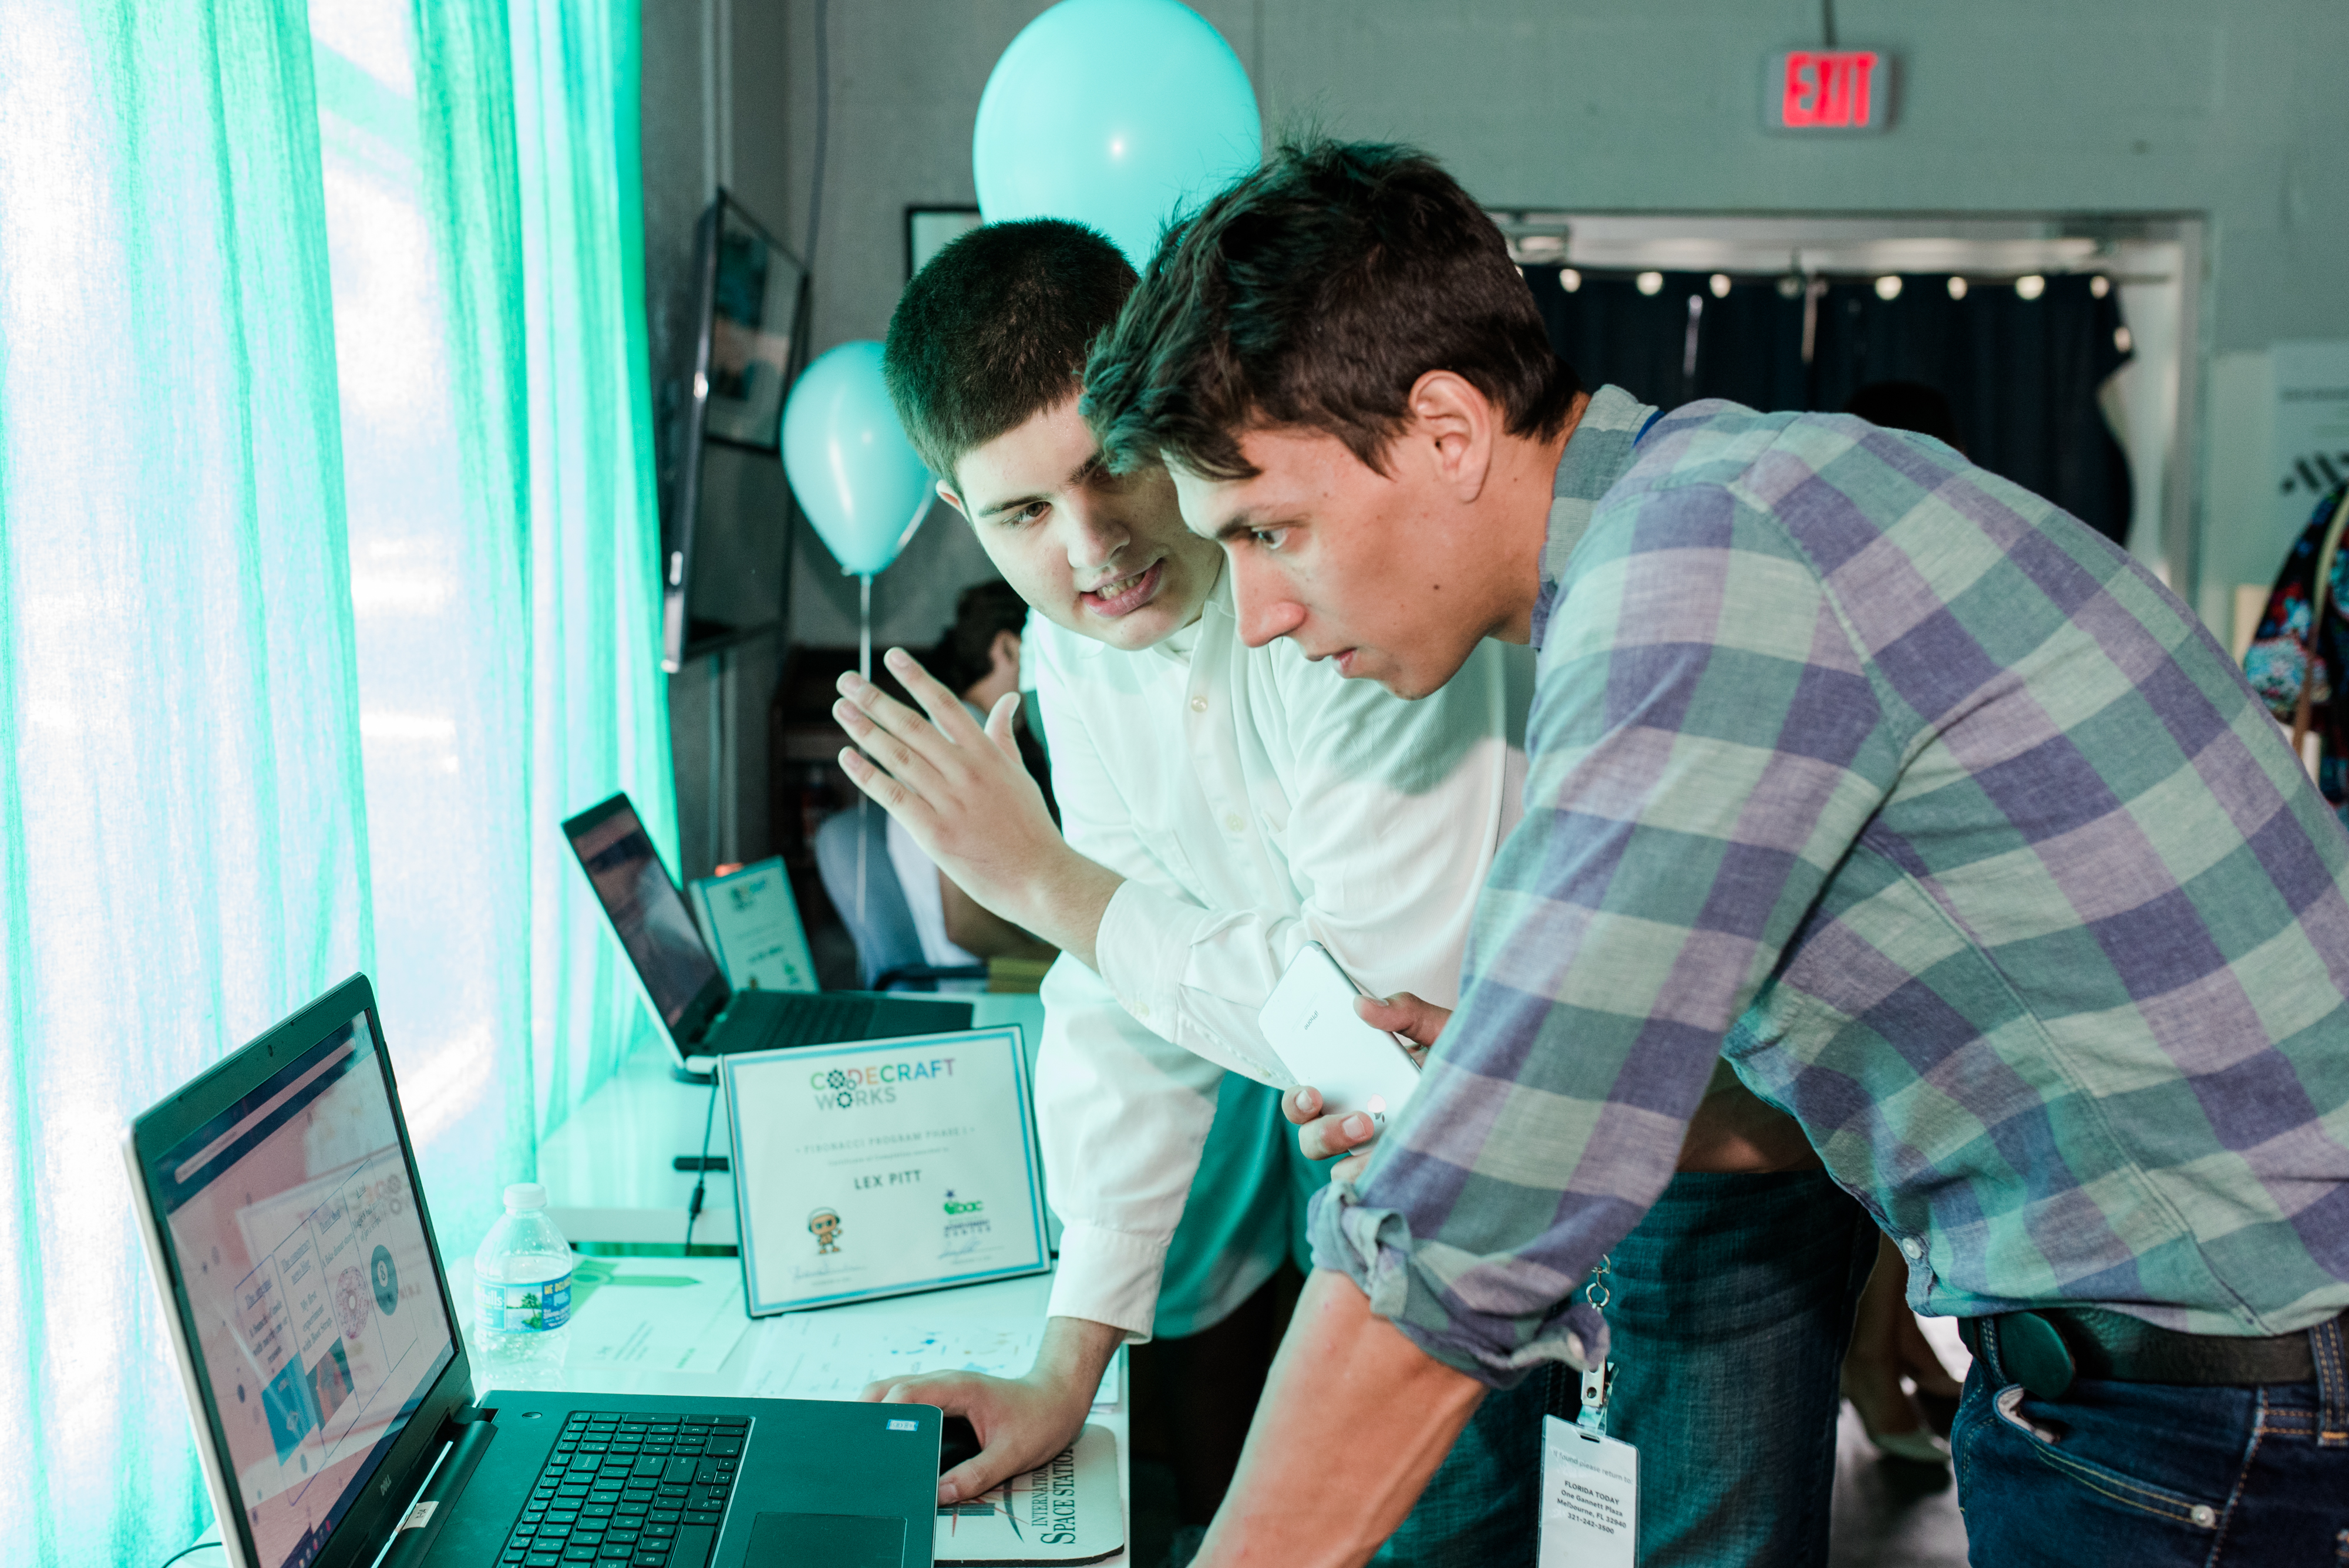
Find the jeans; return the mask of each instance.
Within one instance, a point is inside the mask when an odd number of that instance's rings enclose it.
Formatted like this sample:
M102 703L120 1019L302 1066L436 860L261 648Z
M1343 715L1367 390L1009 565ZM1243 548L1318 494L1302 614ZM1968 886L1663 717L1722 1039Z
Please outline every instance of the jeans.
M1679 1174L1640 1225L1610 1253L1607 1315L1616 1371L1607 1430L1640 1449L1640 1508L1639 1560L1644 1568L1815 1568L1826 1563L1842 1364L1858 1298L1875 1258L1877 1229L1859 1205L1818 1170L1765 1174ZM1578 1402L1578 1378L1561 1369L1558 1414L1570 1419Z
M1818 1171L1763 1175L1680 1174L1639 1226L1610 1255L1607 1314L1617 1370L1607 1429L1640 1449L1640 1563L1647 1568L1703 1564L1742 1568L1812 1568L1826 1562L1840 1369L1858 1294L1875 1258L1875 1228L1857 1205ZM1542 1415L1572 1419L1579 1406L1579 1376L1562 1365L1486 1397L1406 1520L1372 1562L1399 1568L1532 1568L1537 1554Z
M1992 1351L1971 1368L1951 1438L1971 1563L2010 1568L2054 1563L2075 1568L2298 1564L2326 1568L2349 1563L2349 1383L2340 1375L2342 1327L2337 1320L2314 1333L2330 1336L2331 1362L2320 1345L2318 1381L2252 1386L2194 1386L2082 1379L2056 1401L2040 1400L2007 1381Z

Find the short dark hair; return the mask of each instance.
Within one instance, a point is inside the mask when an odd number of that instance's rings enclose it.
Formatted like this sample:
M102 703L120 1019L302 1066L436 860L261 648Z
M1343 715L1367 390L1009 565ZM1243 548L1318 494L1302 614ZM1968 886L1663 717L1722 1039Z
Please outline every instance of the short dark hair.
M1059 219L1036 219L981 225L947 244L908 285L893 313L885 345L884 377L906 435L927 467L951 482L958 459L1076 392L1092 341L1112 325L1136 277L1119 248L1094 230Z
M1384 448L1406 419L1409 390L1430 369L1453 370L1505 410L1509 433L1549 437L1562 428L1580 382L1550 346L1534 298L1494 222L1430 156L1405 146L1315 140L1280 145L1264 164L1170 228L1111 334L1095 348L1085 369L1083 411L1113 466L1125 469L1164 459L1213 479L1252 477L1237 436L1250 428L1309 427L1340 438L1362 462L1382 470Z
M1022 635L1030 608L1016 588L1004 580L991 579L967 587L958 597L955 619L925 663L930 673L958 696L985 677L992 669L991 649L1001 631Z

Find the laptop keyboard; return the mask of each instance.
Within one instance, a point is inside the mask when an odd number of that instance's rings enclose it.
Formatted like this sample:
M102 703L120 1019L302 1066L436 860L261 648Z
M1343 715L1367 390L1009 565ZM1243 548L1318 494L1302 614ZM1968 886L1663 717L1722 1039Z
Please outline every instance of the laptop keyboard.
M502 1568L564 1568L581 1563L633 1564L639 1568L704 1568L711 1555L750 1423L747 1417L575 1412L569 1417L500 1559Z
M724 1048L730 1053L785 1047L859 1038L871 1018L874 1004L869 998L832 997L817 993L793 993L791 1004L766 1010L764 1017L747 1017L730 1024Z

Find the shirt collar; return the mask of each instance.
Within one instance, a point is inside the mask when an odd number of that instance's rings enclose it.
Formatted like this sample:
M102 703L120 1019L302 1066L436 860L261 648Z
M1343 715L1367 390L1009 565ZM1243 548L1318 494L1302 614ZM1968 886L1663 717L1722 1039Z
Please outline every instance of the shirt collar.
M1660 412L1618 387L1607 384L1592 395L1564 449L1557 469L1540 565L1541 586L1532 618L1532 642L1537 649L1543 643L1557 590L1569 557L1584 535L1598 503L1633 464L1637 442Z

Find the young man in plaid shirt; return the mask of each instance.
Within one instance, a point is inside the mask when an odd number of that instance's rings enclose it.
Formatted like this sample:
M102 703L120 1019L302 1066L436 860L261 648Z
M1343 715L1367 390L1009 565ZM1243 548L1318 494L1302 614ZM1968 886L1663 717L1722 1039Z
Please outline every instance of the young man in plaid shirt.
M2079 522L1934 441L1842 417L1764 414L1714 401L1661 414L1611 387L1555 407L1559 365L1494 225L1432 161L1393 147L1287 148L1174 231L1087 371L1085 412L1113 462L1165 462L1191 527L1225 544L1243 639L1280 639L1407 697L1434 691L1486 636L1539 649L1525 816L1489 875L1451 1017L1406 998L1365 1014L1434 1044L1426 1083L1355 1172L1316 1201L1314 1275L1202 1563L1361 1563L1482 1397L1550 1359L1595 1366L1609 1336L1580 1287L1661 1190L1717 1058L1798 1121L1828 1168L1901 1247L1919 1310L1960 1316L1978 1355L1952 1438L1975 1562L2316 1562L2349 1543L2349 1384L2342 1362L2349 1266L2349 842L2229 659L2172 594ZM1311 1123L1309 1143L1340 1147L1368 1130ZM1761 1425L1757 1449L1799 1437Z

